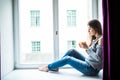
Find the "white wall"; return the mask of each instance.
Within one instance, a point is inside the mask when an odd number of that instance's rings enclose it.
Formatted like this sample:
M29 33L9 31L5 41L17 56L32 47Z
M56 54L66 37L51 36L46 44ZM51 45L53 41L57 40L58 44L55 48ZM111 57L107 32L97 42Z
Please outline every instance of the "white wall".
M13 70L14 66L13 65L13 58L14 60L13 55L13 28L12 13L12 0L0 0L0 28L1 32L0 30L1 34L1 77L4 77L8 73Z

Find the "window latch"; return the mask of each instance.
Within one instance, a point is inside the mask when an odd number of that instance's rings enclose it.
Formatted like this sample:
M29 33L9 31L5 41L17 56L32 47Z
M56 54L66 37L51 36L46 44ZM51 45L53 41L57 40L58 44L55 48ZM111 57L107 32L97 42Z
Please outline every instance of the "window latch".
M56 35L58 35L58 31L56 31Z

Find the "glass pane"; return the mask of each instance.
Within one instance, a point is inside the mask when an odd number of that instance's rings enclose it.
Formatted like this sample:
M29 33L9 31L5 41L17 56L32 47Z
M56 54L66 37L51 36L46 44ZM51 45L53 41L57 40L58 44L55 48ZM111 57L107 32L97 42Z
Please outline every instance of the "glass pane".
M92 10L91 5L91 0L59 0L59 53L61 54L59 54L61 58L65 53L66 51L72 48L73 50L73 48L78 50L83 51L83 50L79 48L78 43L83 40L86 40L87 38L87 23L92 17L92 12L91 14Z
M20 50L20 54L18 59L20 59L20 64L43 64L52 62L54 60L53 47L53 19L52 0L19 0L19 34Z

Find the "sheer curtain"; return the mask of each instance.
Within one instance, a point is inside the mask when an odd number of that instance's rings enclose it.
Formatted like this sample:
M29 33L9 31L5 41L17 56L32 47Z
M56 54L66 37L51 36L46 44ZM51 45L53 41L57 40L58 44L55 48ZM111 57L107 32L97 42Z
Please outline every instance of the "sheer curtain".
M109 2L108 1L110 0L102 0L102 4L103 16L103 60L104 58L103 62L104 60L103 65L103 80L110 80L110 45L111 47L110 42L110 21L109 8Z

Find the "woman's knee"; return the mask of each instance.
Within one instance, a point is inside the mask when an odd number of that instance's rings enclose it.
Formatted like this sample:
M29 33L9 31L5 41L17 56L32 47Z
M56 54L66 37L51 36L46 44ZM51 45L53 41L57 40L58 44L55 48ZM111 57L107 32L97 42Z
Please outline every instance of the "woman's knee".
M74 54L72 53L76 52L75 49L71 49L69 50L70 54Z
M75 49L71 49L69 50L70 54L73 54L78 53Z
M65 56L64 59L68 60L68 58L69 60L71 56Z
M69 51L74 51L74 49L70 49Z
M65 53L64 57L67 56L74 56L75 54L75 50L73 49L69 49L71 50L68 50L66 54Z

